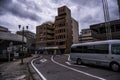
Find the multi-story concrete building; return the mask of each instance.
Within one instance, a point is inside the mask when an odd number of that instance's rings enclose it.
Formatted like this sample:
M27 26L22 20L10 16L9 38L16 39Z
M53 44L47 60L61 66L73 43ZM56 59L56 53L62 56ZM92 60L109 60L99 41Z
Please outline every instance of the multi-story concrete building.
M57 46L59 51L61 52L59 53L69 53L70 52L70 48L73 43L77 43L78 42L77 38L78 40L78 25L77 21L74 20L71 16L71 10L65 6L58 8L58 16L55 17L55 38L56 46Z
M110 21L109 24L109 26L108 26L110 30L110 33L108 33L112 35L111 36L107 35L109 34L105 32L109 31L106 29L109 29L105 27L105 23L95 24L90 26L90 28L92 31L92 36L97 39L102 40L107 40L108 38L106 37L111 37L111 39L120 39L120 25L119 27L120 23L120 20L113 20L115 21Z
M48 26L48 22L47 24L43 24L39 26L37 26L36 31L36 37L37 35L36 40L37 40L36 43L36 47L42 49L41 47L43 47L48 50L48 49L51 50L49 49L54 50L52 51L59 54L60 52L61 54L68 53L70 52L70 48L73 43L78 43L79 41L78 36L79 38L78 23L78 22L71 17L71 13L70 9L65 6L58 8L58 16L55 17L54 27L52 24L51 28L49 24ZM48 36L47 38L48 34L45 32L47 32L48 29L50 33L49 34L50 34L49 37L50 37L49 39L51 40L48 40ZM53 29L49 29L45 27L48 27ZM47 47L44 47L45 45ZM53 47L48 47L51 46ZM42 40L44 41L41 41Z
M97 39L95 39L92 35L92 30L90 29L82 29L80 33L79 40L80 43L89 42L97 41Z
M36 47L39 51L44 52L41 50L49 49L50 48L51 50L51 47L55 46L54 37L54 24L51 22L45 22L47 23L43 23L42 25L36 27ZM52 50L51 52L53 52Z
M9 28L7 28L0 26L0 32L11 32L7 29Z

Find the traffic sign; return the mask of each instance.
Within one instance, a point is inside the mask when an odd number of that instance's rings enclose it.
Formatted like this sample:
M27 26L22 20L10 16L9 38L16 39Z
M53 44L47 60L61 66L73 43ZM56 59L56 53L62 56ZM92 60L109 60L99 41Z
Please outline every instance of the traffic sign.
M7 50L9 52L13 51L12 50L12 47L8 47Z

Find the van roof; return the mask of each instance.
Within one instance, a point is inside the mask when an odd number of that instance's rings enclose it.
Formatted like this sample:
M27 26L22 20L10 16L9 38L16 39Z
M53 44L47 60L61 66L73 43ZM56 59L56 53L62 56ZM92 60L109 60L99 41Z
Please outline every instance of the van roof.
M104 44L111 44L116 43L120 43L120 40L103 40L105 41L100 41L90 42L82 43L74 44L71 46L83 45L91 45Z

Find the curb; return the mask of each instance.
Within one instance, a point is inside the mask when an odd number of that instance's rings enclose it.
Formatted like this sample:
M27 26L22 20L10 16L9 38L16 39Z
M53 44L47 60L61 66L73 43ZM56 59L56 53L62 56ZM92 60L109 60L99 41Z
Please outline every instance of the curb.
M32 58L27 65L30 78L30 80L41 80L40 75L39 77L38 73L36 73L35 69L32 67L31 62L33 59L36 59L34 58Z

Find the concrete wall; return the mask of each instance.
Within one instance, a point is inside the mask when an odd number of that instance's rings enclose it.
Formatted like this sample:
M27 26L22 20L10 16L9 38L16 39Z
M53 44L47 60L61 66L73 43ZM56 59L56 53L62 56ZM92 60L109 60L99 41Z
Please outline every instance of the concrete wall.
M79 35L78 22L76 20L72 19L72 29L73 35L72 33L73 39L73 44L78 43L79 43Z

